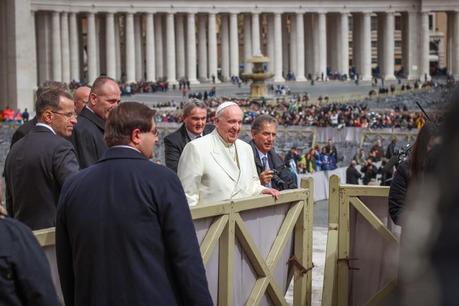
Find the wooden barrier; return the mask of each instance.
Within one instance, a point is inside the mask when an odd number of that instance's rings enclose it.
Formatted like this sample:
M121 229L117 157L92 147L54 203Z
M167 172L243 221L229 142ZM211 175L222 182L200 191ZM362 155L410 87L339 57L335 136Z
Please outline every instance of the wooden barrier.
M338 176L331 176L330 181L329 221L322 301L322 306L345 306L376 305L391 293L396 286L398 266L398 239L393 232L397 230L388 215L388 206L387 199L389 191L389 187L350 185L341 185Z
M285 299L285 294L292 278L294 278L293 305L311 305L312 265L312 252L313 184L312 179L307 179L301 184L309 189L285 190L277 201L269 196L262 196L193 207L191 212L200 245L201 253L206 270L210 291L216 305L288 305ZM57 273L55 258L49 251L54 249L55 233L53 228L34 232L40 244L44 248L52 267L52 272Z

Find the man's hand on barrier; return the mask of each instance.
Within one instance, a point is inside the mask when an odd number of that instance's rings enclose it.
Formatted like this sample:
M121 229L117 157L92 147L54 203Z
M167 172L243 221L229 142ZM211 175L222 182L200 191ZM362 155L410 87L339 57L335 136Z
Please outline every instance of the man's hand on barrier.
M260 180L261 184L265 186L271 182L273 175L273 171L271 170L266 170L260 173Z
M276 200L279 198L280 194L281 193L277 190L272 188L267 188L262 191L262 194L272 195Z

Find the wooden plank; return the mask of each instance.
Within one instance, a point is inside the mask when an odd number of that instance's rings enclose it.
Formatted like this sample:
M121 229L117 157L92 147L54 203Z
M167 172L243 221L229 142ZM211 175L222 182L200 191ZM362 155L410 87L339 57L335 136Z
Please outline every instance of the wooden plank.
M307 190L303 189L296 189L292 190L282 191L280 196L278 200L275 200L272 196L266 195L248 198L237 200L232 201L233 205L233 212L240 212L254 209L258 209L262 207L276 206L281 205L288 205L292 202L300 201L307 197Z
M350 232L349 221L349 197L345 195L342 189L340 189L339 204L339 212L338 235L338 259L345 259L349 258L349 236ZM338 262L337 287L337 306L348 306L349 284L349 272L347 262L343 261Z
M336 175L331 175L329 182L329 208L328 212L329 228L329 233L331 229L336 230L336 234L338 235L339 212L340 210L340 178ZM335 262L328 263L334 265L334 270L335 272L332 277L331 284L331 288L325 288L322 290L331 291L331 297L330 295L331 305L337 305L337 269L337 261L333 261ZM330 284L324 282L324 286L329 286ZM336 245L336 250L338 247L338 239ZM328 244L327 247L328 250Z
M310 178L309 186L310 186L307 200L306 202L304 226L306 230L305 235L306 244L305 253L303 258L305 263L308 268L313 266L313 230L314 208L314 198L313 194L314 186L314 182L312 178ZM312 269L305 274L306 290L305 294L306 300L306 305L311 305L312 301L312 273L313 273Z
M389 193L389 188L391 187L383 186L372 186L352 185L341 185L341 189L344 189L347 196L363 196L384 197L388 197Z
M322 306L330 306L334 305L333 303L334 291L336 291L335 284L337 273L338 245L338 232L337 228L333 229L329 229L328 233L326 251L326 258L324 272L324 279L322 295Z
M294 248L294 254L299 263L306 269L312 268L312 260L309 264L309 257L307 253L308 247L308 243L309 233L307 233L307 219L308 207L309 205L305 202L303 202L304 207L301 211L301 213L295 225ZM307 289L308 281L312 273L312 269L303 274L302 271L294 267L294 281L293 304L296 305L310 305L312 299L307 299Z
M373 228L377 231L387 240L394 243L398 243L398 240L394 234L390 231L387 228L382 222L359 198L355 197L351 197L350 200L351 203L356 209L370 224Z
M41 247L45 247L55 245L55 229L53 226L52 228L42 229L34 231L33 232Z
M397 284L397 280L395 279L391 281L375 295L366 303L366 306L377 306L381 304L387 296L391 294L396 288Z
M235 225L234 214L231 213L229 216L228 222L221 236L219 243L219 259L218 292L218 305L233 305L233 290L234 268L235 240Z
M263 296L267 289L269 284L269 278L267 277L262 277L256 280L254 288L252 290L251 294L250 294L246 303L245 306L259 305Z
M275 305L287 305L284 295L277 285L272 275L273 271L269 269L263 257L257 247L243 221L239 214L235 214L236 236L257 275L268 279L268 285L271 289L268 293ZM264 293L258 285L252 289L251 293L249 296L249 300L254 301L260 301Z
M200 248L202 258L205 266L207 264L218 241L229 219L228 215L223 215L213 222L209 228L207 233L202 242Z

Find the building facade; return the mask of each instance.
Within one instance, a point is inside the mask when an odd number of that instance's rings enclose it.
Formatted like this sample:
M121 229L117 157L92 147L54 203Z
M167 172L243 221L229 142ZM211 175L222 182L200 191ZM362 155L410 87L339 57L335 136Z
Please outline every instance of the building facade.
M312 78L326 78L327 74L348 75L351 70L362 80L370 80L375 70L382 79L393 80L397 71L408 79L430 79L431 63L437 61L439 68L446 67L449 74L459 80L459 0L387 0L349 1L335 0L319 1L313 0L293 1L255 0L250 2L237 0L231 2L216 0L187 1L141 0L132 1L110 0L5 0L0 2L0 103L16 108L32 108L34 88L46 80L91 82L101 73L125 82L165 80L172 84L183 78L193 83L206 82L212 79L226 81L251 69L245 60L253 55L261 53L272 59L267 68L274 73L274 82L283 82L288 72L299 82Z

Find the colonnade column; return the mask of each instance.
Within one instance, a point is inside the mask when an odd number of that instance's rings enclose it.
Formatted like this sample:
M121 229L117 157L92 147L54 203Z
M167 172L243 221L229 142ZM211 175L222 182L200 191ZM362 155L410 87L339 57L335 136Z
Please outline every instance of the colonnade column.
M395 18L393 12L387 12L382 15L383 19L383 35L382 39L383 43L382 48L382 54L383 55L378 54L378 57L382 55L383 60L382 72L381 76L386 80L395 80L394 69L394 61L395 63L394 54L394 44ZM379 38L379 32L378 35Z
M65 82L69 83L71 81L70 74L70 64L69 41L69 26L68 13L64 11L61 15L61 37L62 59L62 81Z
M319 14L318 12L318 22L317 27L318 35L318 44L319 70L318 72L321 77L323 76L323 80L326 80L327 76L327 63L326 61L327 57L326 58L327 52L326 37L327 33L326 24L326 15L324 12L320 12Z
M304 14L303 12L299 12L297 13L296 14L296 30L297 38L296 36L297 46L297 65L296 80L299 81L306 81L304 70L305 70L304 53L304 17L303 19Z
M239 50L238 27L238 14L236 13L231 13L230 16L230 64L231 76L239 76Z
M200 82L197 80L196 67L197 62L196 59L196 38L195 17L195 13L188 13L187 18L187 71L188 81L192 84L197 84Z
M60 13L53 10L52 15L52 42L51 46L52 58L52 77L54 81L62 81L62 64L61 45L61 41L60 18Z
M95 14L91 12L87 16L87 72L88 70L87 80L89 84L93 83L97 76L96 48L97 44L96 39L96 35Z
M106 19L106 70L107 76L116 79L116 64L115 49L116 51L115 44L115 32L114 17L114 13L108 12L105 17Z
M137 14L135 15L134 16L134 27L135 55L135 77L136 81L139 81L143 79L143 70L142 49L142 19L141 15Z
M274 18L273 14L268 14L267 18L268 22L268 28L267 49L267 55L270 61L269 62L268 68L269 72L274 72L274 55L275 57L274 48Z
M429 19L429 12L421 12L419 22L420 22L419 33L420 40L419 41L420 45L419 46L419 59L420 77L422 81L429 80L430 78L430 65L429 56L430 42Z
M360 38L361 48L361 58L360 62L361 66L361 80L368 81L372 79L371 62L372 59L371 54L371 12L363 12L362 17L361 24L362 30Z
M289 14L290 24L290 33L289 37L290 41L289 50L289 71L294 73L295 77L297 73L297 33L296 18L294 14Z
M417 64L418 45L417 20L417 12L408 12L402 14L402 20L403 24L402 33L402 64L404 71L404 75L408 80L412 80L417 79L419 74Z
M135 82L135 52L134 29L134 18L133 13L128 12L126 15L125 24L126 52L126 82L128 83Z
M158 77L163 78L165 75L164 67L163 38L163 32L162 15L156 14L155 19L154 17L155 29L155 49L156 59L155 57L156 65L156 72Z
M175 40L174 17L174 13L168 13L166 23L167 51L167 82L170 84L177 84L176 77L176 69L175 56L176 52L175 47Z
M248 60L252 55L252 39L251 26L251 22L248 14L245 14L244 17L244 73L251 73L252 68L251 64L247 62Z
M338 50L335 51L339 53L338 60L338 71L341 75L345 75L349 76L349 17L348 13L339 13L339 33L338 46Z
M181 14L177 14L176 17L176 39L176 52L177 52L176 56L177 62L176 60L177 76L180 79L185 77L186 76L185 71L186 66L185 65L185 51L184 20L184 16Z
M154 17L153 13L147 13L146 16L146 81L156 81L155 56L155 40Z
M452 39L451 57L452 63L452 74L456 81L458 81L459 79L459 11L456 11L451 13L451 15L453 18L451 31L453 36ZM447 30L450 31L450 29Z
M114 18L114 24L115 44L114 46L115 50L115 75L117 80L121 80L122 76L122 71L124 71L122 67L121 52L120 30L120 28L119 16L115 14Z
M208 41L209 63L209 76L211 79L215 79L215 83L219 83L218 74L217 67L218 69L217 62L217 43L216 20L216 14L212 12L208 16Z
M260 41L260 32L259 17L259 13L252 13L251 18L252 16L252 56L255 55L261 54Z
M199 51L199 79L202 81L207 81L208 79L207 67L208 67L207 49L206 28L206 16L202 15L201 15L197 18L199 18L199 31L198 35L199 35L198 39L199 39L198 45Z
M230 78L230 74L229 67L230 63L229 52L229 34L228 15L224 13L221 17L221 62L222 80L227 82Z
M282 75L282 19L282 14L278 12L277 12L275 13L274 14L274 49L275 47L274 54L274 59L275 57L274 64L275 67L274 72L274 82L283 82L285 81Z
M70 40L70 44L69 49L70 47L70 80L80 81L79 66L79 52L78 35L77 18L76 13L69 13Z

